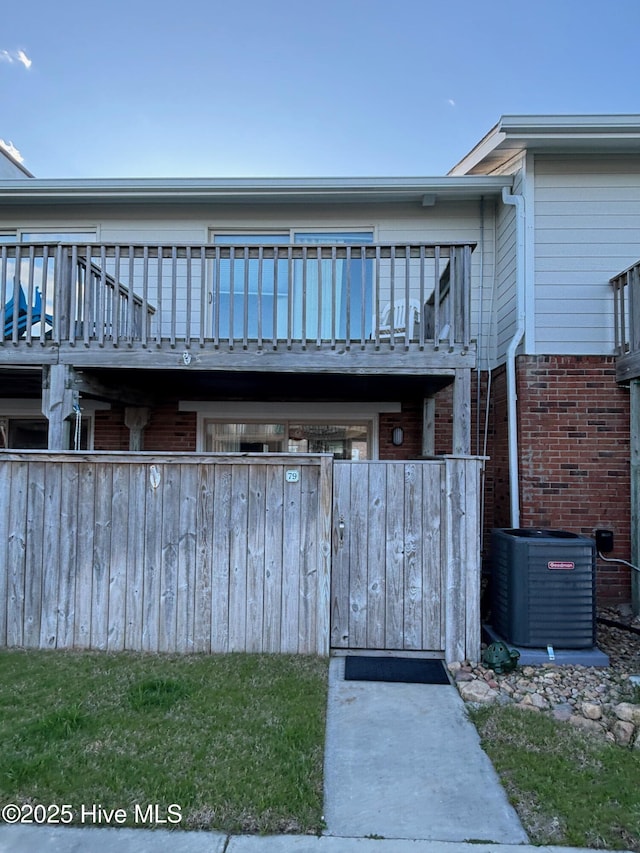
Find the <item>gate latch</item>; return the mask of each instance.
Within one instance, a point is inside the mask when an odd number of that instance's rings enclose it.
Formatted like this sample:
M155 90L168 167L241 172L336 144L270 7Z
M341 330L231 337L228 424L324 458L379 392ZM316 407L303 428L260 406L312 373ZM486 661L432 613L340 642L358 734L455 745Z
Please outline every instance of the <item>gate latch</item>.
M344 518L342 515L339 519L338 525L339 547L343 548L344 542L344 535L345 523Z

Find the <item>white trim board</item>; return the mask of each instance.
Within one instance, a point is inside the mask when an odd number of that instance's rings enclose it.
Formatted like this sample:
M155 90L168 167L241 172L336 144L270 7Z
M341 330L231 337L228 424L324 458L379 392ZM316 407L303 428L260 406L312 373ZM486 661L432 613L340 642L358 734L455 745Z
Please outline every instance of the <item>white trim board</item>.
M348 418L359 420L370 418L380 413L396 413L401 411L401 402L365 402L361 403L345 402L296 402L224 401L179 401L178 411L194 411L205 416L223 419L232 418L260 418L264 416L275 416L289 419L294 418L310 419L323 418L334 420L338 418Z

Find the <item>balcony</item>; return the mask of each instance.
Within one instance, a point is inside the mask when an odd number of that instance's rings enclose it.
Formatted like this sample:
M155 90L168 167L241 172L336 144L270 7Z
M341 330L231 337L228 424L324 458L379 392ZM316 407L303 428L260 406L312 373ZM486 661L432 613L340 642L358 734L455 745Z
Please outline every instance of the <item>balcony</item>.
M475 366L475 345L470 336L471 255L475 244L239 245L145 245L27 243L1 245L0 257L0 363L66 363L78 366L305 372L349 372L398 374L447 373Z
M640 377L640 261L610 279L614 296L615 352L618 357L616 364L616 377L619 383Z

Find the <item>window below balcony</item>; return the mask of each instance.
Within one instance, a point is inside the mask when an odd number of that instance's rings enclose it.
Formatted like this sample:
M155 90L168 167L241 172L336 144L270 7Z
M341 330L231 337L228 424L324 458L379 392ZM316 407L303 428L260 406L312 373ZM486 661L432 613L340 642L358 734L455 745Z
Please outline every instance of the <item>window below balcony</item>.
M48 423L45 417L9 417L0 415L0 449L22 450L39 450L48 448ZM92 443L92 421L84 417L80 426L79 443L78 450L89 450ZM72 428L69 449L74 449L75 439L75 434Z
M336 459L351 460L365 460L371 458L371 431L368 424L298 423L287 421L276 423L230 423L205 420L205 451L221 453L239 452L266 453L332 453Z
M379 434L379 417L381 413L401 413L401 403L397 401L358 402L309 400L305 402L279 401L227 401L185 400L179 402L179 412L197 411L197 452L215 452L219 453L244 452L308 453L329 452L339 459L356 460L374 460L378 458Z

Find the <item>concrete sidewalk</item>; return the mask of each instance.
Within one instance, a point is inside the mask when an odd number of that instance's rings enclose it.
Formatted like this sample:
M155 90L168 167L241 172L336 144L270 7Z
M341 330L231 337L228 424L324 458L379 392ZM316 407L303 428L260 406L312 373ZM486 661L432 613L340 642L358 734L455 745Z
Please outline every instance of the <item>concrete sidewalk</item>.
M528 839L515 812L509 803L492 764L481 748L477 731L466 715L463 702L454 686L356 681L344 681L344 657L333 657L330 663L328 713L325 755L325 808L326 834L331 836L458 841L479 840L515 844L527 843Z
M103 828L50 827L10 825L0 825L0 853L594 853L583 848L482 843L395 839L382 840L361 838L298 836L231 836L210 832L192 832Z

